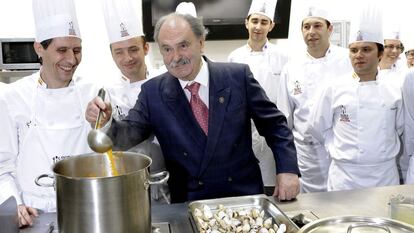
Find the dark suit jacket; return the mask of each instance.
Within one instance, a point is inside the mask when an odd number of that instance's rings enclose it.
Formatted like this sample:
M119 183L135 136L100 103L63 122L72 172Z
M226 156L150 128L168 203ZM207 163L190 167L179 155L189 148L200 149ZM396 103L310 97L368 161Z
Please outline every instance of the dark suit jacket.
M208 138L203 132L192 113L191 108L178 79L166 73L150 80L143 84L141 92L134 108L130 110L128 117L122 122L113 122L109 134L119 148L128 148L142 141L152 133L156 136L161 146L167 169L170 173L169 185L172 202L181 202L192 200L263 193L263 185L258 161L252 150L251 125L251 119L253 119L260 134L266 138L267 143L275 154L277 173L299 173L295 148L292 134L287 125L285 117L267 97L264 91L253 77L247 65L232 63L220 63L212 62L205 58L208 64L209 72L209 123Z

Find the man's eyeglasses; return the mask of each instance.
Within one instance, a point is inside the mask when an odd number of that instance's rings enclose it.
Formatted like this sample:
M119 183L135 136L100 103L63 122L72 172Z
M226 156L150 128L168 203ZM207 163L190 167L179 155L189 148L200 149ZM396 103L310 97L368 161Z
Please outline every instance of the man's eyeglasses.
M412 50L408 51L405 53L407 59L414 59L414 51Z
M390 44L392 45L385 45L384 48L387 49L392 50L396 49L400 51L403 51L404 49L405 48L401 45L394 45Z

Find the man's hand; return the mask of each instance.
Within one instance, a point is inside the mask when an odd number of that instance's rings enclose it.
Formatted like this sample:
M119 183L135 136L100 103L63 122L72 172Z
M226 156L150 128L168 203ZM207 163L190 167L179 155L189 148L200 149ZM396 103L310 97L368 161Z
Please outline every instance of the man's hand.
M298 175L293 173L281 173L276 176L276 182L275 189L273 195L273 196L278 198L280 201L285 200L291 200L295 198L298 195L300 187Z
M99 97L95 97L92 101L89 102L87 108L85 112L85 117L87 121L91 123L92 127L94 128L99 111L102 110L103 112L102 116L100 119L100 127L97 128L99 128L105 125L109 120L111 116L112 112L112 108L110 104L111 103L105 102Z
M38 217L38 213L36 209L31 207L28 207L22 204L18 206L18 211L19 227L21 227L29 225L31 226L33 223L33 219L34 217Z

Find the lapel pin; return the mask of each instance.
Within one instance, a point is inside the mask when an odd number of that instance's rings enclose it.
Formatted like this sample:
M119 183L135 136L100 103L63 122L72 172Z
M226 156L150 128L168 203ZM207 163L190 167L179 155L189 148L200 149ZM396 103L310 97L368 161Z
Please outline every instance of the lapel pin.
M225 99L223 98L225 97L219 97L219 101L222 105L223 104Z

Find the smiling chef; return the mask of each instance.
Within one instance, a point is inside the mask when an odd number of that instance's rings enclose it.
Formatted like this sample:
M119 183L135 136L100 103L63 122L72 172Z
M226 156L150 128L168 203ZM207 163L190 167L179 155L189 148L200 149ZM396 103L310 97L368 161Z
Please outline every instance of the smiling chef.
M66 157L90 152L86 138L91 126L84 119L83 115L87 102L97 94L97 89L74 75L76 69L81 61L82 55L81 39L73 0L33 0L33 9L36 31L36 37L34 48L42 63L40 71L9 85L5 92L1 94L0 101L0 150L0 203L12 195L17 199L19 220L20 226L33 225L33 217L38 215L38 210L49 212L56 210L55 189L39 187L34 183L35 178L41 174L50 173L54 163Z

